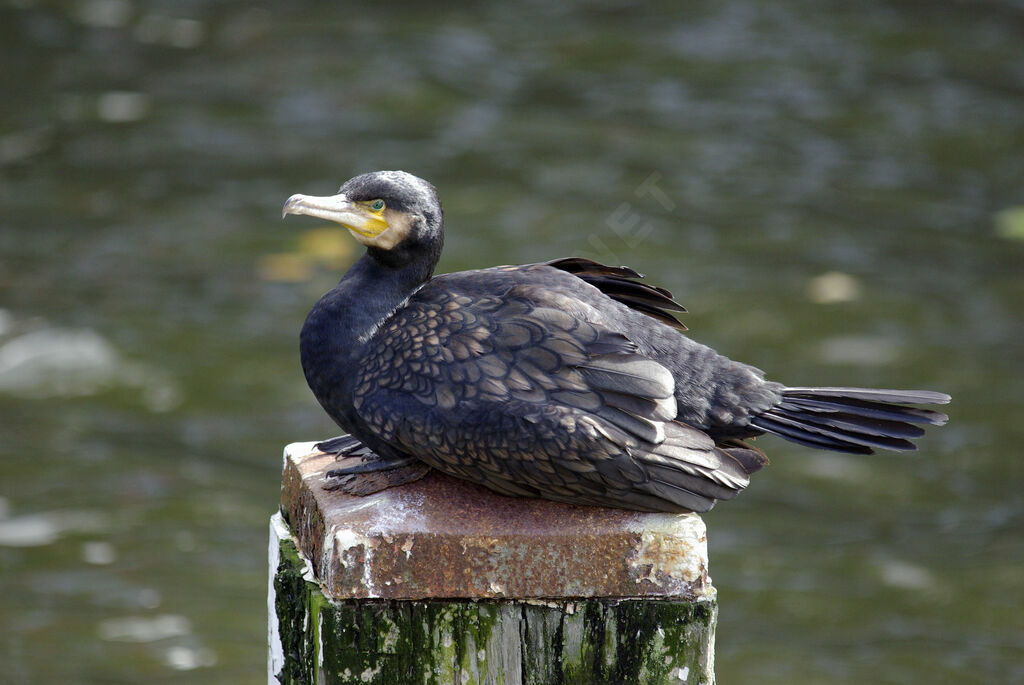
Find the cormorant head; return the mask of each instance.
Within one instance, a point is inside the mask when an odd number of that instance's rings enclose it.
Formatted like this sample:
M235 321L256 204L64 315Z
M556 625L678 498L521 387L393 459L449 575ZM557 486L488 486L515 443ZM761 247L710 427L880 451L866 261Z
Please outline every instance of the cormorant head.
M356 176L343 184L336 195L324 197L295 194L284 204L282 217L288 214L303 214L325 219L341 224L381 262L394 266L402 266L415 259L431 259L436 263L443 241L443 214L436 189L427 181L403 171L379 171Z

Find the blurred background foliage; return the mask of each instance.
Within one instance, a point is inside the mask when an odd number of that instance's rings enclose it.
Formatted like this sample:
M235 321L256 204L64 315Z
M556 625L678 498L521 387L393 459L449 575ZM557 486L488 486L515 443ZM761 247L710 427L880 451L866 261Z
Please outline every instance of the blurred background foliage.
M266 528L278 494L282 445L335 434L301 379L295 337L308 308L358 254L353 243L334 227L280 221L280 205L292 193L328 194L356 172L402 167L438 185L449 225L443 271L581 255L637 267L687 305L691 335L792 384L924 387L953 393L950 426L930 432L916 455L860 458L818 453L764 438L773 463L743 496L705 516L721 605L716 668L722 683L1009 682L1024 680L1024 502L1021 454L1024 354L1024 7L1018 2L711 2L357 3L118 0L0 0L0 683L261 682L265 676Z

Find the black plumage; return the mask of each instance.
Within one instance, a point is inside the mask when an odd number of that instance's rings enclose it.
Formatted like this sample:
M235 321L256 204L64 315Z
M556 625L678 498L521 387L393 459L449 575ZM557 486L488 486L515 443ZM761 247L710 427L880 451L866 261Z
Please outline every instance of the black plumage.
M314 215L342 223L368 251L313 308L301 332L302 365L310 387L328 414L352 436L321 443L323 450L362 457L360 465L335 471L336 476L415 465L409 478L422 475L424 464L506 494L650 511L707 511L716 500L733 498L768 460L743 440L768 432L811 447L865 454L877 449L908 450L922 433L921 424L944 424L945 414L908 405L946 403L950 397L937 392L838 388L791 388L764 379L761 370L728 359L685 336L672 311L684 311L664 289L641 283L639 272L576 258L522 266L506 266L431 277L443 244L443 217L435 188L405 172L377 172L350 179L334 197L292 196L283 212Z

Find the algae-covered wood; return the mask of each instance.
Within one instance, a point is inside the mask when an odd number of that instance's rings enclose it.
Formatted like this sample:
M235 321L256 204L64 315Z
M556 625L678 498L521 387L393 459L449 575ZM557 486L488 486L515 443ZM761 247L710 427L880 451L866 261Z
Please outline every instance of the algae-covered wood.
M277 565L272 581L272 635L271 682L292 683L482 684L613 683L713 683L714 630L717 610L714 600L685 601L650 599L525 601L508 599L403 601L374 599L328 600L311 577L291 538L282 536L278 541Z

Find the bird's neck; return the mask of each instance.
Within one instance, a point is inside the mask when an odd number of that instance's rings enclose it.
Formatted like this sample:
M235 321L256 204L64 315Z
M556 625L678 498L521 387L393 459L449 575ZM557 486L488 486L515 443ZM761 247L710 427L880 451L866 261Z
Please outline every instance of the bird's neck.
M409 296L432 276L433 265L415 261L400 267L386 265L368 253L355 263L336 286L319 300L311 311L303 327L300 341L303 364L325 355L333 357L359 355L361 350L383 321L408 300Z

